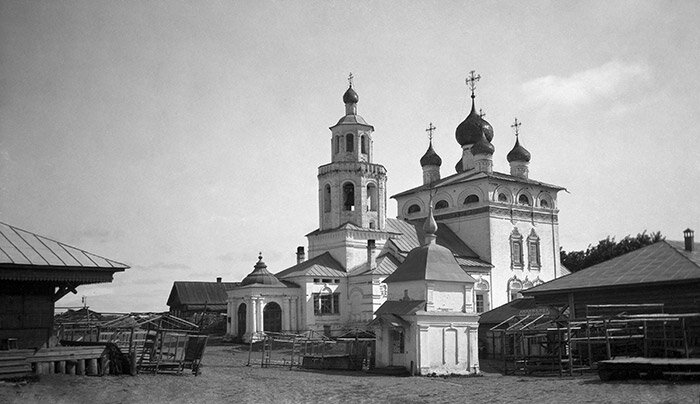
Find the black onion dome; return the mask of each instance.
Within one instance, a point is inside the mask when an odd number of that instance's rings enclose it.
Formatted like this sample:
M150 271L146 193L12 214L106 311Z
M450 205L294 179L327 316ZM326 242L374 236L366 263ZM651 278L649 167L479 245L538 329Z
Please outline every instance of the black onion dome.
M457 173L460 173L464 171L463 166L463 162L461 158L455 166L455 169Z
M240 286L245 286L254 284L269 285L282 285L282 283L272 274L267 270L267 266L262 260L262 256L258 256L259 260L254 266L254 270L243 279Z
M462 146L467 145L471 145L477 142L481 136L483 130L485 137L489 142L492 141L494 134L492 126L485 120L479 116L475 109L474 101L472 98L472 107L470 112L466 119L457 126L455 134L457 142Z
M495 147L489 142L485 136L485 130L484 130L481 137L472 147L470 151L474 155L480 154L484 154L493 155L495 151Z
M531 158L531 154L525 148L520 145L518 137L516 140L515 144L512 150L508 153L507 158L508 162L519 161L529 162Z
M345 104L354 103L358 103L359 101L359 97L358 95L351 86L350 86L343 96L343 101Z
M432 146L432 142L431 142L428 149L424 155L420 158L420 163L422 167L430 165L441 166L442 160L438 154L434 150Z

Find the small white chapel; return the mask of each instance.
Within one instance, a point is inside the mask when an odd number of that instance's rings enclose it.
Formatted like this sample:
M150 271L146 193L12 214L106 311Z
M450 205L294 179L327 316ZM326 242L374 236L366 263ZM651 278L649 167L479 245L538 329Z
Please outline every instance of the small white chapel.
M456 363L463 368L476 362L462 355L460 337L470 341L474 316L518 298L521 291L568 273L560 264L559 250L557 193L564 188L530 178L530 153L520 142L520 122L514 122L514 146L505 156L510 166L508 174L494 171L494 130L476 109L475 88L480 76L472 72L466 81L471 94L471 110L454 131L460 157L453 171L445 174L442 159L432 146L433 125L428 128L432 140L419 162L423 170L423 179L416 187L391 196L398 203L398 218L387 218L387 170L374 154L374 127L358 114L359 96L351 82L343 95L344 113L329 131L330 162L318 168L318 228L307 234L308 248L297 247L295 264L285 269L268 269L260 253L251 273L227 293L227 334L247 342L263 332L298 332L312 329L334 337L349 330L369 328L369 323L384 312L378 311L387 300L402 301L404 290L408 290L409 301L422 301L404 321L411 322L413 317L444 315L439 309L443 297L459 291L463 300L460 307L445 306L447 311L461 317L440 335L458 330L457 345L445 345L445 350L457 349ZM431 252L440 250L440 265L446 265L455 280L420 278L418 288L400 286L398 268L405 264L415 249L424 249ZM441 273L429 260L425 274ZM435 221L435 228L423 229L427 219ZM447 250L452 257L449 263L442 262ZM469 332L454 327L459 323L469 328ZM419 371L429 364L414 362ZM453 273L457 267L462 271L458 277ZM395 355L390 361L404 360ZM444 370L453 364L447 361Z

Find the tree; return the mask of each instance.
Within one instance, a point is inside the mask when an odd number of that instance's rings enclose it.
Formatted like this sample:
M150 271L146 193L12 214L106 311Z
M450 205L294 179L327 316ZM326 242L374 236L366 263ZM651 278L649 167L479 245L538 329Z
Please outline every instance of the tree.
M627 253L648 245L655 243L664 239L660 231L655 233L647 233L646 230L634 237L628 236L618 242L609 236L605 239L599 241L598 245L591 247L591 245L584 251L575 251L567 252L562 249L560 252L561 264L572 272L575 272L599 263Z

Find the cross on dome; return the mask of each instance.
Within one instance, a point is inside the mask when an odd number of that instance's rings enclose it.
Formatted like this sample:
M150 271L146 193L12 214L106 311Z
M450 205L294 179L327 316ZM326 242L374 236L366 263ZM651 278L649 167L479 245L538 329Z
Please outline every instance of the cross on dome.
M479 110L479 117L483 119L485 117L486 113L482 111L484 110L480 109Z
M428 132L429 136L429 140L432 141L433 135L433 131L437 128L433 126L432 122L430 122L429 127L424 131Z
M353 83L354 76L353 76L352 72L350 72L348 78L349 86L352 87Z
M470 88L471 92L471 98L475 98L474 92L476 87L476 83L480 80L481 76L476 74L474 70L470 71L469 77L465 80L468 87Z
M515 134L517 138L519 135L519 127L520 127L522 123L518 121L517 116L514 120L514 124L510 126L512 127L510 128L514 128Z

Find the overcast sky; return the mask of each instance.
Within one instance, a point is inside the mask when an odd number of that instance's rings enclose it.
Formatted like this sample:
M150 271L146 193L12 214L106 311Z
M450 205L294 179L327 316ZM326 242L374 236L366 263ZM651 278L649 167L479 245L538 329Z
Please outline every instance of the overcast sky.
M559 194L561 244L565 250L583 249L608 235L619 238L648 229L678 241L687 226L700 231L699 79L700 45L700 3L693 1L538 2L396 1L227 1L223 2L93 1L2 1L0 7L0 220L132 266L109 284L84 286L58 302L58 306L77 305L84 294L92 308L103 311L163 310L174 280L239 281L252 270L259 250L273 273L295 264L295 246L307 244L304 235L318 228L317 167L330 161L330 127L345 113L342 98L350 71L360 98L358 113L374 126L375 161L387 167L389 196L422 183L419 159L427 148L426 128L431 121L437 128L433 145L443 159L442 176L451 174L462 153L453 132L470 110L465 78L471 69L481 74L476 100L495 130L494 169L508 173L506 155L515 141L510 125L516 116L521 122L521 142L532 154L529 177L568 188ZM389 201L389 217L396 217L396 203Z

